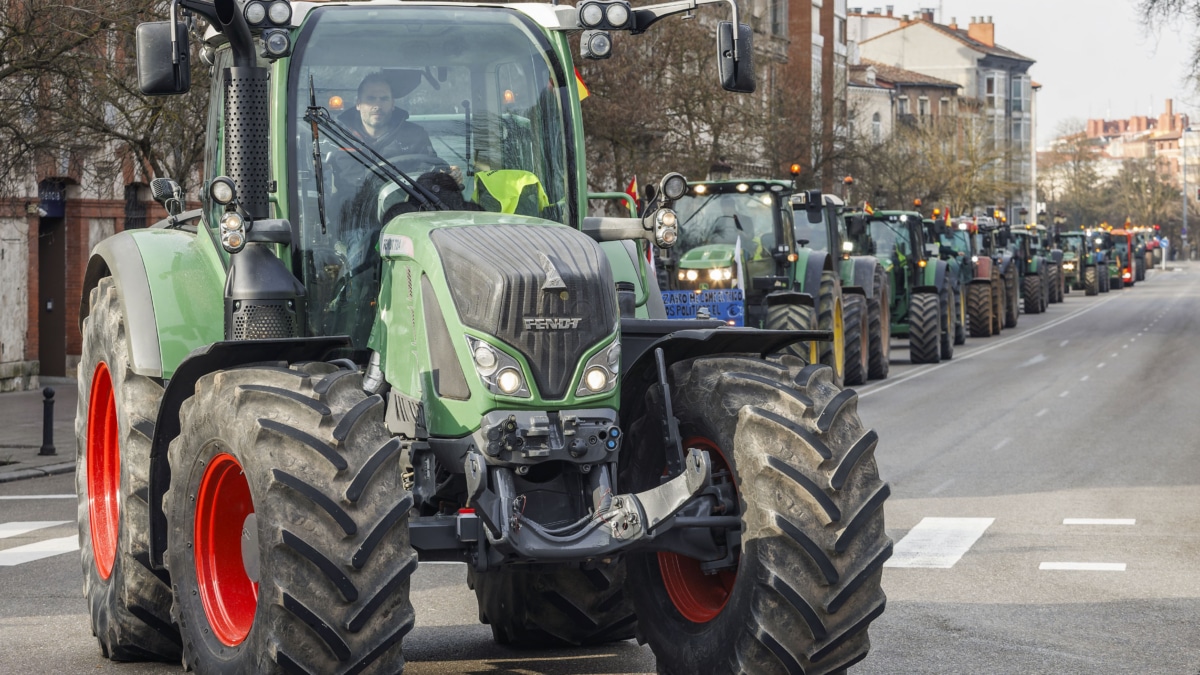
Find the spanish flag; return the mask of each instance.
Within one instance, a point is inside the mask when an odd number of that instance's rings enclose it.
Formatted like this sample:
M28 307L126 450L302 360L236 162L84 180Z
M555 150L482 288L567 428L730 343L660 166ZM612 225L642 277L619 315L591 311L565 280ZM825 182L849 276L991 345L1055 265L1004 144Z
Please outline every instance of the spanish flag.
M591 94L579 73L577 67L575 70L575 75L579 98L580 102L584 100Z
M639 191L639 187L636 176L635 174L628 184L624 192L631 198L634 207L636 211L640 212L640 200L638 195Z
M864 202L863 211L868 215L873 215L875 211L868 202Z

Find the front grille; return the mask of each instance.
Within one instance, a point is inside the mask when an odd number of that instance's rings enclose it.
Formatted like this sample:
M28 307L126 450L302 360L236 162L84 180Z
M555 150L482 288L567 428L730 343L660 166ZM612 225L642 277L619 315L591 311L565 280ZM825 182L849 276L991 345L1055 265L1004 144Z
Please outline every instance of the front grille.
M276 301L262 300L252 302L243 300L235 302L232 313L232 340L291 338L297 335L297 320L295 312L288 307L289 301L283 300Z

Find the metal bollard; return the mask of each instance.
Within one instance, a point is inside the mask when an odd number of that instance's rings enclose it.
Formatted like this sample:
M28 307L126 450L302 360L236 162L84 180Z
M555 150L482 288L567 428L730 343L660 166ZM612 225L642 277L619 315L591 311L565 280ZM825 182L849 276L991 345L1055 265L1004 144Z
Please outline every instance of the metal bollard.
M51 456L56 455L56 451L53 441L53 425L54 421L53 417L55 390L49 386L43 389L44 403L43 414L43 442L39 452L39 456Z

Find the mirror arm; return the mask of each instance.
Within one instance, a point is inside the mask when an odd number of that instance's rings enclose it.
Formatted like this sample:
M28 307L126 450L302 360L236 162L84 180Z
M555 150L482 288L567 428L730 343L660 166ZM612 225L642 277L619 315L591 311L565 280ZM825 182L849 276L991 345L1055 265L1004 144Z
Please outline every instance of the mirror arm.
M684 12L691 12L701 5L714 4L728 1L732 11L732 23L736 27L739 21L736 0L677 0L677 1L637 8L633 10L634 25L631 30L631 34L640 34L661 19ZM739 59L737 30L735 29L733 37L734 55L734 61Z

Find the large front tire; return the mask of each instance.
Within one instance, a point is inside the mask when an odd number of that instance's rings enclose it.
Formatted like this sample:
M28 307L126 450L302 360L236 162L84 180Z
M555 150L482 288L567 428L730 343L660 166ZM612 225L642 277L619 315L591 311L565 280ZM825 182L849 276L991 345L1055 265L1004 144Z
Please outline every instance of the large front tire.
M819 362L830 367L833 371L834 382L840 387L844 381L846 364L846 334L844 308L844 299L839 278L835 271L823 270L821 276L818 301L817 326L819 330L831 331L833 335L832 341L819 343Z
M1084 269L1083 278L1084 276L1084 286L1085 296L1096 296L1099 292L1099 283L1096 266L1089 266Z
M1005 278L1005 308L1004 317L1005 319L1004 328L1015 328L1018 322L1020 307L1020 298L1019 283L1015 262L1010 268Z
M993 325L993 298L990 284L978 283L973 283L968 286L967 297L970 336L976 338L991 337Z
M104 656L117 661L179 659L180 637L170 618L171 594L167 574L149 567L149 507L147 502L150 448L163 388L157 380L131 372L126 323L113 278L105 276L89 294L90 314L84 319L82 356L78 369L78 398L76 424L77 452L76 488L78 499L77 517L84 586L92 627Z
M1025 314L1037 314L1042 312L1044 308L1044 290L1042 284L1042 277L1036 274L1033 274L1023 277L1022 290Z
M674 407L687 446L708 450L716 475L731 478L736 489L742 527L735 565L706 576L697 561L670 553L633 554L628 561L629 585L639 617L639 635L656 654L659 672L668 675L823 673L838 672L866 657L869 646L867 627L883 611L885 599L880 583L882 565L891 553L891 543L885 534L882 505L890 490L879 479L873 454L877 435L861 426L856 411L857 395L833 385L828 367L806 366L792 381L787 370L753 358L711 357L676 364L670 369ZM637 446L651 467L662 459L662 445L655 434ZM659 484L661 471L639 471L634 490Z
M418 561L409 541L408 519L413 499L400 480L399 441L390 437L384 424L384 400L362 393L360 373L314 363L306 369L249 367L212 373L198 380L195 394L181 406L181 434L170 444L171 484L163 503L169 521L168 556L176 600L172 612L184 638L184 666L200 673L399 673L405 666L400 643L415 621L408 588Z

